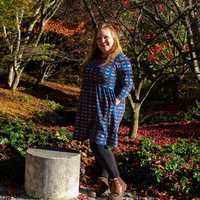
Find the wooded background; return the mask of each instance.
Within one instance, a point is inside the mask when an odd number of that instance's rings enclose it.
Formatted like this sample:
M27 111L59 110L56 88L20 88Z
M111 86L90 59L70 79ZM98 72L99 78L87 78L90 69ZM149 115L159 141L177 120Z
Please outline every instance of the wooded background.
M192 0L145 0L141 1L133 0L64 0L1 0L0 5L0 73L8 76L4 86L9 89L14 90L20 85L20 79L23 73L28 73L37 78L36 84L42 84L44 80L53 77L70 79L73 83L79 87L81 82L79 68L86 58L95 29L103 22L111 23L115 28L119 35L124 53L128 56L131 61L134 73L133 78L134 83L131 93L128 97L128 101L131 112L131 123L129 135L136 137L138 126L140 110L145 100L149 102L162 100L167 96L168 100L177 101L184 98L189 98L193 93L197 96L199 90L200 76L199 70L200 56L200 51L199 12L200 1Z

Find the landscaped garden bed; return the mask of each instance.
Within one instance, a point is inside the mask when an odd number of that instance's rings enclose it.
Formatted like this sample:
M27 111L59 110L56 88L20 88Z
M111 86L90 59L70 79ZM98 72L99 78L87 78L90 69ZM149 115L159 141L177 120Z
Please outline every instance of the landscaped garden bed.
M119 127L119 146L115 149L111 148L116 158L122 178L128 183L127 191L131 197L142 196L148 196L155 197L159 199L192 199L200 196L200 157L199 159L200 152L199 141L200 133L199 106L187 101L182 101L178 103L161 104L157 106L157 110L151 111L142 121L139 127L137 137L133 138L128 138L129 127L124 125ZM45 112L39 116L39 111L35 112L35 116L26 118L9 114L5 112L1 112L0 117L0 162L1 180L18 182L23 188L26 149L38 146L55 146L73 149L80 151L81 155L81 167L80 184L85 187L96 184L96 177L94 156L90 150L89 141L81 142L72 140L73 130L73 123L70 117L66 120L62 117L58 118L51 124L52 116L45 117ZM20 100L26 102L28 110L28 105L34 98L27 95L28 99L23 98L23 94L19 92L16 101ZM57 109L60 105L48 99L48 106L43 99L41 101L46 108L52 105ZM33 113L33 109L28 111Z

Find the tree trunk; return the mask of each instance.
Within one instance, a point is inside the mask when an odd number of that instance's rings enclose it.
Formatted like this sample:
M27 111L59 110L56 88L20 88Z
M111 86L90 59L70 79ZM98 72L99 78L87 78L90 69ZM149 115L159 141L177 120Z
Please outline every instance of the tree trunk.
M20 78L23 71L30 59L27 60L22 63L20 63L21 68L19 70L19 67L17 67L17 62L15 61L13 61L12 65L9 69L8 76L8 81L9 85L8 85L9 87L8 88L12 90L15 90L17 87L20 81Z
M41 83L42 84L43 84L46 70L45 69L45 64L44 59L41 63L40 68L40 73L37 79L36 86Z
M180 77L177 75L174 76L173 92L173 96L174 102L179 102L179 89Z
M17 87L19 83L21 75L21 73L17 73L19 74L15 74L15 75L11 89L12 90L16 90Z
M40 75L37 79L37 81L35 85L37 86L37 85L45 83L44 82L45 77L44 74L40 74Z
M135 103L134 108L131 108L131 122L130 126L129 137L133 137L136 138L138 129L139 121L139 114L141 106L141 103Z
M5 82L5 86L7 89L11 89L13 83L14 77L14 72L13 65L11 64L8 70L8 79L6 84Z

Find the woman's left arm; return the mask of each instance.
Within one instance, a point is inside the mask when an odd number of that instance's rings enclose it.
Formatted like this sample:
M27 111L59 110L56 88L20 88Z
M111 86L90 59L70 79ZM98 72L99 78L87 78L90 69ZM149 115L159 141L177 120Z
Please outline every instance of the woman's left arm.
M122 53L121 54L115 63L116 65L116 69L118 73L118 77L119 81L120 84L116 94L116 105L118 104L126 98L130 92L132 88L133 80L132 66L130 62L130 61L127 56Z

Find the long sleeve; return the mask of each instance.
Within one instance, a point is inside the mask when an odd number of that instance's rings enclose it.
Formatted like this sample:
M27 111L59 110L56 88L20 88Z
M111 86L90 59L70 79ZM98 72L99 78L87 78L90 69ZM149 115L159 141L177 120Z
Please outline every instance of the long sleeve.
M132 88L133 80L132 66L129 59L128 58L125 54L121 53L120 54L117 59L115 63L117 72L118 74L118 79L119 83L118 88L116 91L116 98L117 98L121 101L125 100L125 99L128 95L130 92Z

